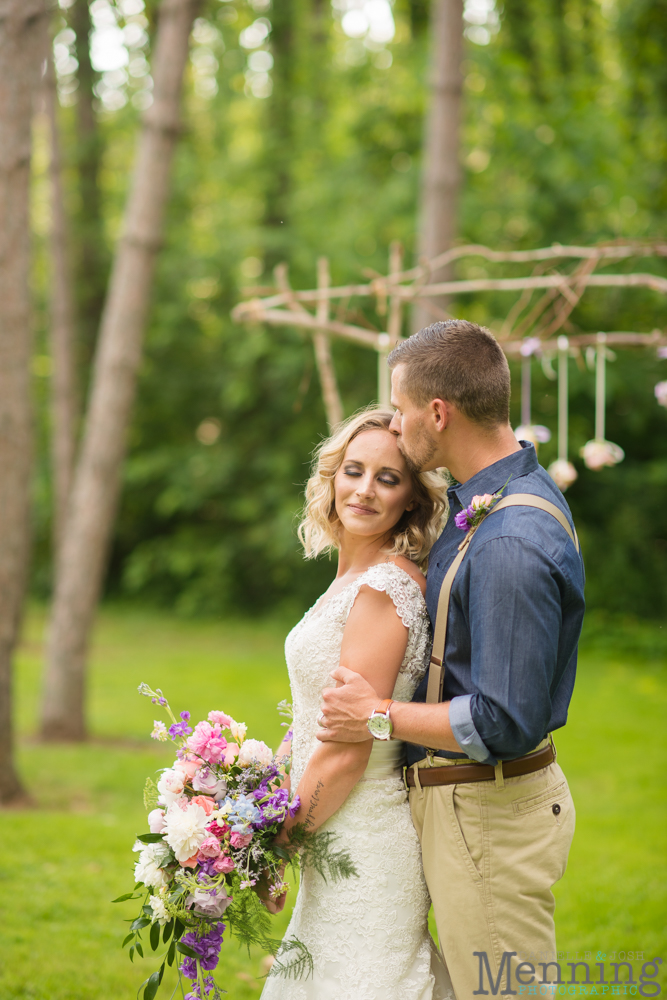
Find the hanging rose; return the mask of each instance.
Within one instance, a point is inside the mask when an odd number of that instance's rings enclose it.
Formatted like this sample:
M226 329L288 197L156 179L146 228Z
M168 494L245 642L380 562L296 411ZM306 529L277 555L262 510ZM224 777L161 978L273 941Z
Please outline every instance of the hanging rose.
M549 466L547 471L561 491L565 492L570 485L578 478L578 474L573 464L566 460L558 459Z
M662 381L656 385L654 391L658 404L666 408L667 408L667 381Z
M598 471L607 466L614 466L623 460L625 456L623 450L617 445L611 442L604 440L596 440L594 439L589 441L581 448L580 453L586 466L593 471Z

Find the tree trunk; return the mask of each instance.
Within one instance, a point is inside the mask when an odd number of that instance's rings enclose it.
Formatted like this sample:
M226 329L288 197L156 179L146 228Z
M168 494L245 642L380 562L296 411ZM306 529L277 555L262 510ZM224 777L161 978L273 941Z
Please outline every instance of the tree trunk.
M50 256L51 262L50 344L53 367L51 386L51 444L53 485L53 553L57 552L63 535L66 507L71 487L75 458L77 398L73 290L69 261L69 246L63 187L60 141L57 114L57 99L55 75L51 53L48 54L44 92L44 102L49 131L51 153L49 166L51 206Z
M432 61L431 91L424 145L425 161L423 167L421 209L418 251L420 258L432 259L450 247L456 232L458 199L460 183L459 144L462 84L463 18L463 0L433 0L431 17ZM413 315L416 330L433 322L433 316L422 304L416 304ZM445 280L448 275L445 268L432 275L432 280Z
M0 803L18 801L25 795L13 764L12 698L12 658L18 635L27 579L30 537L30 481L32 450L30 363L31 352L29 283L30 261L29 198L32 113L39 86L40 68L45 50L46 11L42 0L0 0L0 301L2 308L0 315Z
M180 100L191 27L199 5L198 0L163 0L160 9L153 70L155 102L145 115L121 239L116 253L96 351L86 426L69 503L64 535L57 562L56 582L48 639L42 714L42 734L45 739L85 739L86 732L84 711L86 662L89 637L101 588L120 489L127 430L134 397L155 262L163 227L163 218L168 195L170 167L180 128Z
M69 14L70 25L76 36L75 53L78 63L77 77L78 81L76 112L76 161L79 204L76 219L77 270L78 317L80 332L82 369L85 374L83 384L87 380L89 368L93 357L106 291L109 261L105 242L99 182L103 143L93 104L95 96L93 90L97 75L93 69L90 58L90 38L92 27L89 6L91 0L75 0Z

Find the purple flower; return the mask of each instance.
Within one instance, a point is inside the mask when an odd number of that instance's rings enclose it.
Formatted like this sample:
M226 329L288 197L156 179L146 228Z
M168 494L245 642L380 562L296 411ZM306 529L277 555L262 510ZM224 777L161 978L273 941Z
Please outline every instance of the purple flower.
M293 817L300 808L301 804L300 796L297 793L292 801L291 805L289 806L288 810L290 817Z
M185 1000L201 1000L201 995L200 993L199 982L194 982L192 989L189 993L185 995ZM204 977L205 997L211 996L215 989L214 979L210 976Z
M459 512L454 519L456 527L460 530L464 531L468 531L470 527L469 521L470 513L470 507Z
M216 922L206 934L200 936L195 932L188 932L181 938L181 942L196 952L202 969L208 971L215 969L218 963L225 925L221 922ZM186 956L181 965L181 972L191 980L197 980L196 959Z
M188 726L186 721L175 723L170 726L168 731L173 740L178 736L190 735L193 731L192 728Z
M273 823L278 822L282 822L285 818L287 813L289 797L288 793L286 789L279 789L264 802L258 802L259 806L261 818L253 823L254 830L260 830ZM262 795L261 786L253 793L257 800L265 797L267 793L266 786Z
M180 714L181 719L184 721L188 722L190 719L190 712L188 711L182 711Z
M162 697L159 698L159 703L162 707L163 706L167 704L167 702L166 698Z

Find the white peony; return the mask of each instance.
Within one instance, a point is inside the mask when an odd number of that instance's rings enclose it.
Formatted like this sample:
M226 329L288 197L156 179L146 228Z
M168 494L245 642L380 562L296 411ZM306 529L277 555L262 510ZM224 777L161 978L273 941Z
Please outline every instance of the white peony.
M203 769L194 776L192 784L195 790L212 796L217 799L223 798L227 790L227 784L224 778L218 780L212 770L207 769Z
M244 723L237 723L233 718L230 722L229 728L234 738L239 744L242 743L245 738L247 731L247 725Z
M157 784L157 788L164 803L168 806L182 796L184 788L184 782L185 776L183 771L174 769L166 769L161 776Z
M206 826L209 820L205 810L197 804L191 803L182 809L180 803L174 802L169 807L166 814L166 830L165 839L174 852L177 860L182 864L194 856L207 835Z
M144 885L157 888L167 885L167 878L165 872L158 866L169 858L169 851L166 844L149 844L143 848L135 865L135 881L144 883Z
M237 763L241 766L247 766L252 761L256 761L264 765L268 765L273 760L273 751L263 742L258 740L250 739L243 743L239 752Z
M164 900L161 896L151 895L149 902L153 912L153 921L157 921L163 927L170 919L170 915L167 911Z

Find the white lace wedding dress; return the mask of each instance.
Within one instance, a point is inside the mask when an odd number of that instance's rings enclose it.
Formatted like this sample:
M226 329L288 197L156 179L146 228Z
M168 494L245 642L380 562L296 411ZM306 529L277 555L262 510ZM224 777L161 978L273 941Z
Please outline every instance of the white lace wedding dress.
M262 993L262 1000L455 1000L447 973L428 934L427 917L430 903L422 869L420 846L413 824L399 766L402 755L401 741L375 742L365 774L336 813L320 828L336 833L335 848L348 850L359 875L334 883L325 881L313 868L305 868L286 939L294 937L305 943L313 959L313 975L296 980L271 975ZM394 563L385 563L372 567L335 596L319 601L290 632L285 645L294 709L291 785L295 790L315 747L322 689L333 684L329 674L339 663L344 626L362 585L388 593L409 633L407 648L393 693L394 700L409 701L426 669L425 655L429 642L429 622L422 594L414 580Z

